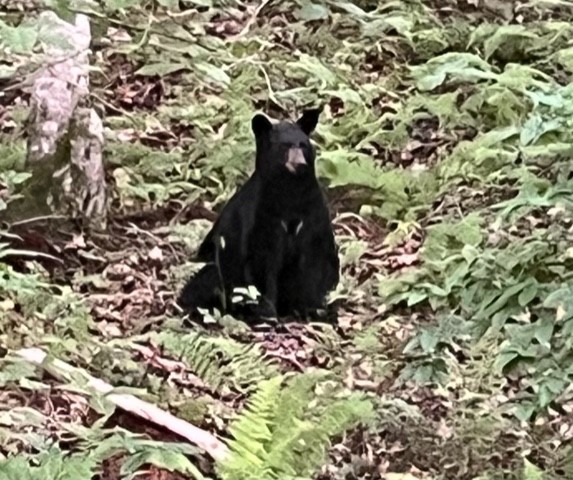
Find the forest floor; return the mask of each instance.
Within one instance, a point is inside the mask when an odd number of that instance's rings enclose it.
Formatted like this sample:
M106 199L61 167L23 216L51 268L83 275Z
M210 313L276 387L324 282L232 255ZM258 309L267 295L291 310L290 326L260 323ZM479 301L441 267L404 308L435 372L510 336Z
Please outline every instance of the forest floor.
M573 89L569 84L573 70L573 2L563 1L436 0L431 2L318 1L246 2L213 0L144 2L107 0L92 17L93 53L92 96L106 126L106 174L111 198L109 226L105 234L64 230L42 221L0 226L0 234L21 237L12 247L56 256L62 263L9 253L0 242L0 302L0 343L5 353L24 346L39 346L115 386L137 389L149 401L219 436L228 436L226 428L262 380L278 373L328 369L341 387L367 396L376 410L373 421L335 437L313 479L536 479L572 477L573 399L571 353L573 338ZM173 301L188 275L198 267L190 259L225 201L252 171L254 146L249 120L258 109L276 118L292 118L306 106L325 106L314 138L319 152L317 167L329 199L340 250L342 280L330 298L338 307L337 321L302 323L288 318L278 326L248 325L225 316L185 325ZM217 478L207 457L174 455L169 442L180 441L175 435L90 397L81 384L64 384L8 355L0 372L0 479L11 478L31 459L52 476L30 478L124 478L146 467L137 478L170 480L188 477L188 459L208 477ZM15 187L26 149L21 126L29 98L20 91L0 98L0 209ZM23 13L10 10L0 21L17 26Z

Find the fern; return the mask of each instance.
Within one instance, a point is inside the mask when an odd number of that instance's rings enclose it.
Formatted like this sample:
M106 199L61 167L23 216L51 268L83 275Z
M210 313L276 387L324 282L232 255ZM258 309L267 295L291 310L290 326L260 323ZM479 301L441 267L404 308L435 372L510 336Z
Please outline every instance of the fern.
M266 451L265 446L272 441L272 429L276 416L276 402L280 394L280 387L283 381L283 377L280 376L261 382L258 390L252 398L246 410L229 428L230 433L235 437L235 441L230 441L230 446L233 452L231 459L226 466L230 472L237 471L228 478L238 478L241 471L261 472L259 474L270 474L265 470Z
M224 387L249 391L257 384L263 380L278 374L278 367L272 362L264 358L264 354L259 346L254 344L246 345L224 337L211 337L201 333L194 333L183 335L174 331L152 333L149 337L151 341L160 345L171 355L182 358L199 377L213 389L218 390Z
M222 478L237 480L289 479L310 476L324 461L330 438L360 422L365 422L372 418L372 405L362 394L341 395L340 390L327 388L331 384L323 382L330 375L322 370L294 376L287 381L282 375L262 382L243 413L233 422L229 429L235 439L229 442L232 454L219 468ZM314 390L320 390L321 394L317 395Z

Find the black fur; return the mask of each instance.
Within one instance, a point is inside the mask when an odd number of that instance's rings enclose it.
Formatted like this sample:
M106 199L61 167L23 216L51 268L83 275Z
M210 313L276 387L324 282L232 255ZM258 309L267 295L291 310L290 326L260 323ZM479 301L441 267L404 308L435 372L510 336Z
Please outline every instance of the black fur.
M255 115L251 122L256 141L256 163L254 173L229 201L199 248L197 259L207 263L185 286L179 298L179 305L188 310L214 307L233 312L239 311L231 305L232 288L254 284L263 296L253 313L264 317L283 316L297 313L305 316L325 307L325 298L329 290L333 289L339 281L339 261L327 204L315 174L315 152L308 138L318 122L319 110L306 110L296 123L282 122L273 125L265 115Z

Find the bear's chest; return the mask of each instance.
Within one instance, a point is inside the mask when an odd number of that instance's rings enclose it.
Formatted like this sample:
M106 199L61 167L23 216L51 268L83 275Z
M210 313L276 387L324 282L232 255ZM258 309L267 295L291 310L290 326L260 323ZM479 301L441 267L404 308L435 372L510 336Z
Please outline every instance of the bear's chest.
M297 218L293 218L289 219L281 219L278 229L287 258L295 256L302 246L302 241L305 228L305 223L303 219Z

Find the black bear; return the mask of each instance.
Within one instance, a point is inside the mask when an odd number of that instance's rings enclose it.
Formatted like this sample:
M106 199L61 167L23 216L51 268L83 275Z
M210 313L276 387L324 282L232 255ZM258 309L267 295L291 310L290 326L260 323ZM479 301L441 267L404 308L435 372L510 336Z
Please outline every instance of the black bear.
M231 304L233 288L254 285L261 294L258 304L248 313L264 317L271 317L298 314L303 316L312 315L324 308L327 292L336 287L339 280L339 259L327 203L315 174L315 151L308 137L317 125L320 109L306 110L296 122L285 121L274 124L263 114L254 115L251 123L256 141L256 169L246 183L230 199L199 248L197 260L208 263L184 286L178 300L179 305L186 310L215 307L230 312L237 312L241 309Z

